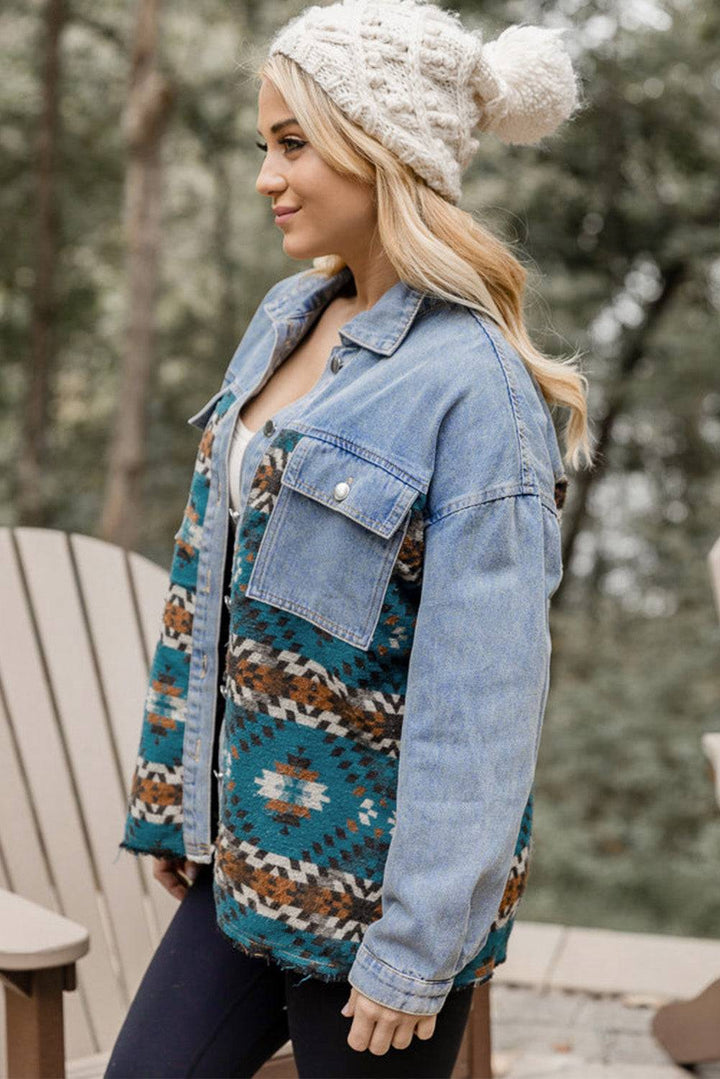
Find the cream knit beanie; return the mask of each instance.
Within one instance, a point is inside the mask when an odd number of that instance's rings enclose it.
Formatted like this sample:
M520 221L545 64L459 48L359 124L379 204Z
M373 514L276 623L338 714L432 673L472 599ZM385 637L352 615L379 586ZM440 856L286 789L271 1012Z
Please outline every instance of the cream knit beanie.
M447 199L456 204L461 196L461 176L480 144L472 135L473 129L492 132L507 143L533 143L554 131L578 105L578 84L570 59L560 39L564 31L521 25L510 26L497 39L483 46L481 30L465 31L458 14L423 0L343 0L326 6L312 5L290 20L273 38L268 52L287 55L314 78L349 118L385 145Z

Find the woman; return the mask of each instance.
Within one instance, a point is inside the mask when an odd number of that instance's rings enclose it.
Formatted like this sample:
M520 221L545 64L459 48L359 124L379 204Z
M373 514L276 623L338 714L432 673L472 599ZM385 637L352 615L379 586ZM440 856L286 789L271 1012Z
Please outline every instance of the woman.
M548 402L568 407L566 460L590 463L585 380L574 364L543 357L527 338L521 306L525 272L506 247L458 207L461 174L478 146L475 128L514 142L535 142L577 108L576 77L555 32L513 27L487 46L452 13L416 0L350 1L308 8L278 32L261 72L257 119L263 160L256 189L272 202L286 255L315 265L274 285L255 314L217 392L190 421L203 430L186 511L177 535L162 631L155 653L122 849L155 856L155 876L182 902L144 977L113 1051L106 1075L251 1075L291 1036L300 1076L450 1076L457 1056L474 989L501 963L527 874L532 816L532 784L549 682L548 603L561 578L560 517L567 481Z

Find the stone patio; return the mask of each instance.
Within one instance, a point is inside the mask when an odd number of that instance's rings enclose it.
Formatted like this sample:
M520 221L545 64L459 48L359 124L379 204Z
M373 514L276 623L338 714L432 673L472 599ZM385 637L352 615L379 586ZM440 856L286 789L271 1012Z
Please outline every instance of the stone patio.
M493 979L491 995L493 1066L496 1079L539 1079L558 1075L567 1079L665 1079L692 1074L675 1065L655 1040L649 1028L656 1008L667 1000L692 997L720 975L720 942L706 939L572 927L517 921L509 945L507 962L499 967ZM698 1067L693 1074L702 1079L720 1079L720 1062Z

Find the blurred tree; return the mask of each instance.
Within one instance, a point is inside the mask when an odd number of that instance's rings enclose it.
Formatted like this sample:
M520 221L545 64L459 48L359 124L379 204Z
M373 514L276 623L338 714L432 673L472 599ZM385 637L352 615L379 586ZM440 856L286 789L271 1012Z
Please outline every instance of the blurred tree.
M575 55L583 86L584 109L577 120L544 146L481 153L470 171L466 205L485 209L488 190L504 207L496 223L514 238L504 223L508 215L527 224L523 243L532 269L539 266L550 286L542 289L555 317L574 327L571 340L585 349L591 366L593 419L597 442L597 467L572 476L563 525L565 563L571 565L579 535L593 523L586 520L592 492L609 468L615 422L626 410L634 380L674 316L674 305L687 303L693 280L705 291L719 254L717 228L720 215L720 142L713 134L720 118L717 43L720 32L720 10L711 0L629 3L619 0L561 0L557 3L528 0L461 4L470 20L479 15L488 40L513 20L566 27L568 47ZM554 349L546 322L530 308L530 318L542 347ZM559 607L572 576L567 573L553 601ZM508 172L515 174L516 183L506 184ZM533 271L530 286L538 287Z
M33 167L36 189L35 242L29 358L22 423L22 439L24 450L18 461L17 511L24 522L40 526L48 523L48 508L44 496L43 476L47 465L47 432L50 420L50 403L57 352L57 320L56 281L60 227L56 188L57 155L60 132L59 104L61 89L61 40L67 19L66 0L47 0L39 27L45 46L39 51L43 59L42 82L42 114L37 135Z
M131 80L123 125L128 145L128 160L125 199L125 229L127 241L127 291L128 299L125 342L113 438L110 445L106 494L99 530L103 538L129 548L136 543L142 518L141 483L145 460L148 388L155 355L154 325L157 288L162 194L161 146L174 96L174 90L168 78L157 69L158 0L139 0L134 38Z

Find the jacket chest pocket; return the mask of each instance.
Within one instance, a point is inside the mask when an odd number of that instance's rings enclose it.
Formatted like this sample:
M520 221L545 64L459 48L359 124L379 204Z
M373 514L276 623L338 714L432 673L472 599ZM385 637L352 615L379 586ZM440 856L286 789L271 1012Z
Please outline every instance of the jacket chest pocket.
M368 650L379 619L389 579L408 524L410 509L420 489L378 463L325 440L305 435L295 447L282 474L280 488L263 535L244 594L296 614L360 649Z

